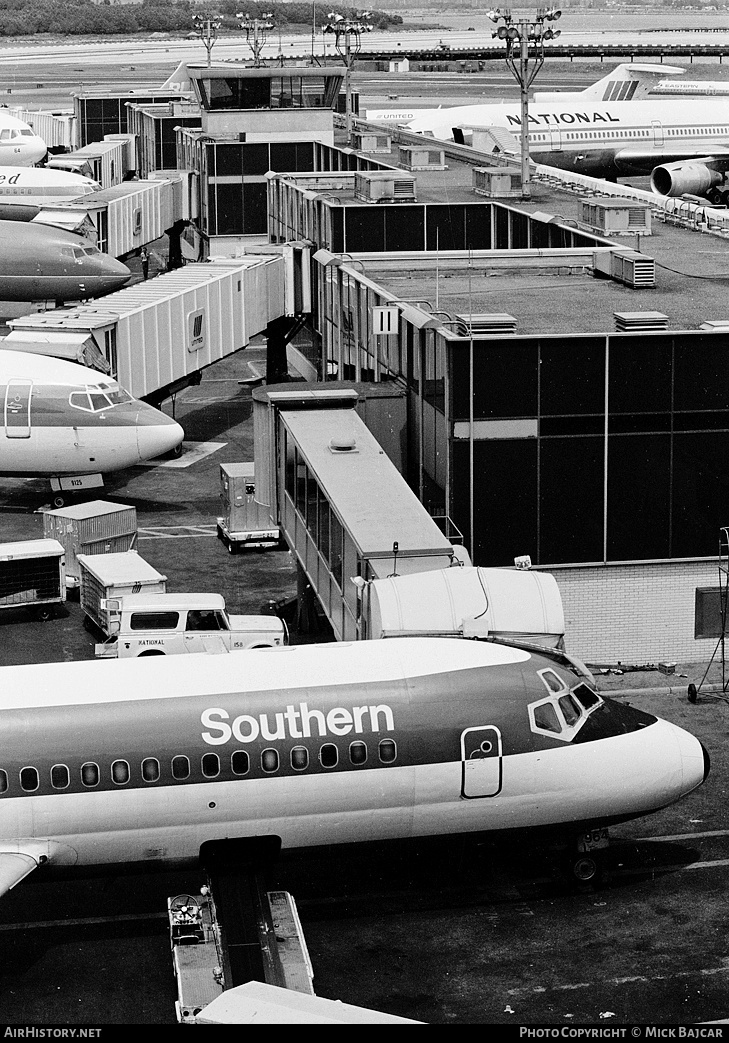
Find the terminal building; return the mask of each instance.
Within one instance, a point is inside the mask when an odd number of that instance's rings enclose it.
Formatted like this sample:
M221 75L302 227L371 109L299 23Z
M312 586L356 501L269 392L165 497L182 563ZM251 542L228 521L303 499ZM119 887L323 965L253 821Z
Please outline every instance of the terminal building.
M720 530L727 522L727 482L722 465L729 449L728 336L724 304L694 279L707 274L695 245L700 234L685 222L669 223L658 201L601 201L608 187L599 182L563 185L557 172L536 179L530 199L522 200L517 170L496 169L493 153L436 143L358 122L352 142L343 141L334 116L344 70L337 68L250 68L234 64L189 67L190 96L130 98L128 127L144 138L144 174L170 162L170 135L177 105L193 105L174 129L176 171L188 186L188 257L196 260L305 243L312 304L282 336L297 374L308 381L391 384L402 404L391 458L428 514L443 517L460 533L474 566L514 568L515 558L556 576L565 606L567 648L589 663L709 659L719 635L717 587ZM363 481L362 497L375 495Z

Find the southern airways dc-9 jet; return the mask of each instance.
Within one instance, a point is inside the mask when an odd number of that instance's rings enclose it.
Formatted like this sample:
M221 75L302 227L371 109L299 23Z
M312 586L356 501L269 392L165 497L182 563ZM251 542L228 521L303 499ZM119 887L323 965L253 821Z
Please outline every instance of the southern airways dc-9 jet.
M399 638L234 652L225 656L193 655L0 667L0 895L38 867L93 870L119 864L153 867L197 862L202 844L234 841L236 846L272 842L290 848L457 834L547 831L574 842L569 871L580 881L594 878L606 827L655 812L685 797L703 783L709 772L709 756L694 735L653 715L599 695L584 668L564 655L456 638Z
M688 193L703 196L715 204L729 202L729 116L725 99L703 96L699 98L651 96L650 89L668 72L684 72L679 68L635 64L624 65L582 92L536 93L529 105L529 153L534 162L591 176L616 180L620 177L651 175L651 187L657 195L676 196ZM521 110L518 101L424 110L406 122L406 129L440 139L469 144L476 129L493 129L510 134L516 151L521 130Z

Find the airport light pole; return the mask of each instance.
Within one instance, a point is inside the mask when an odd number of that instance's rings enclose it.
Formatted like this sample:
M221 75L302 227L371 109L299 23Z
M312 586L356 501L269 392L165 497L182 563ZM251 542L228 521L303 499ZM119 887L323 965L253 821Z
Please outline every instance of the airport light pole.
M221 22L199 15L194 15L192 20L194 31L200 38L206 48L207 56L207 66L211 67L211 55L212 49L217 41L219 31L222 25Z
M544 61L544 43L561 35L560 30L553 29L548 23L554 22L561 17L561 10L552 8L538 8L533 20L513 20L511 10L497 8L488 12L488 16L499 28L491 35L505 41L507 66L519 84L521 104L521 123L520 130L522 198L530 198L529 129L528 97L530 88Z
M240 20L240 29L246 33L247 42L254 55L254 67L261 67L264 63L260 55L265 45L268 33L276 27L271 20L273 16L273 12L263 12L260 17L252 18L248 13L237 13L236 17Z
M352 17L345 17L333 12L328 15L329 21L323 28L323 33L333 33L335 37L335 47L345 65L345 115L347 144L351 144L352 112L351 83L351 73L357 56L361 49L361 37L363 33L370 32L375 28L368 20L370 16L370 11L364 11Z

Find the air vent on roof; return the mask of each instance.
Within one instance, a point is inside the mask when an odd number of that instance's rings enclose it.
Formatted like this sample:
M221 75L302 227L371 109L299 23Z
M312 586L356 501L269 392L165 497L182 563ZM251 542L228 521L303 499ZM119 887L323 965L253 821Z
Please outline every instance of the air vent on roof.
M619 313L614 313L617 332L651 330L666 330L668 325L668 317L662 313L645 311L647 312Z
M390 202L414 202L416 198L415 193L415 179L399 172L394 171L359 171L355 173L355 197L360 200L373 203Z
M478 313L480 314L467 315L459 314L455 316L458 321L456 330L460 336L509 334L516 332L516 319L509 314L489 313Z
M634 288L655 287L655 260L650 257L636 251L620 251L613 254L611 260L611 272L612 278Z
M475 193L491 197L512 197L521 195L521 172L508 167L474 167L472 171L472 186Z
M616 235L651 235L651 210L649 205L626 199L608 198L581 199L581 221L591 229L607 236Z
M392 140L390 134L360 131L354 131L352 136L354 150L372 153L390 153Z
M445 162L445 150L424 144L420 145L398 146L398 165L408 170L444 170L448 168Z
M333 435L329 442L329 448L332 453L342 454L358 452L355 435L350 434Z

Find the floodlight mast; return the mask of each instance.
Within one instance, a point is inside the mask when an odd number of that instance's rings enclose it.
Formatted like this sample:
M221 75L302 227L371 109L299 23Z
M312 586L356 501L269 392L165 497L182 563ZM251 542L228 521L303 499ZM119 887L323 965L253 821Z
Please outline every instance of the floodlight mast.
M217 41L219 31L222 26L222 22L200 15L193 15L192 19L194 32L199 36L206 49L207 55L207 66L211 67L211 53L214 46Z
M538 8L533 20L514 20L510 9L497 8L489 11L488 16L498 27L491 37L505 41L507 65L520 86L521 116L520 134L522 197L528 199L531 195L529 147L529 121L528 102L529 90L544 61L544 42L558 37L562 32L544 24L553 22L561 18L561 11L555 7ZM530 44L533 51L530 56Z
M258 17L253 18L247 13L237 13L236 18L240 21L239 28L246 33L247 42L253 54L253 67L260 67L264 65L261 53L266 42L268 34L275 26L272 12L264 12Z
M352 118L351 73L357 56L361 49L361 34L372 31L374 27L368 20L370 16L370 11L363 11L350 17L345 17L332 11L328 16L329 21L323 28L323 33L333 33L335 37L335 47L345 65L345 120L347 145L351 144Z

